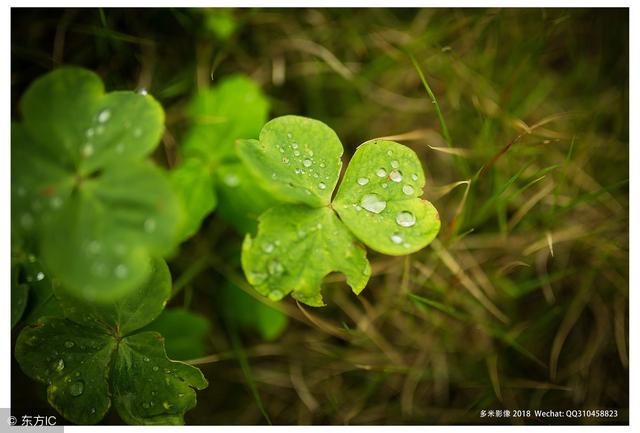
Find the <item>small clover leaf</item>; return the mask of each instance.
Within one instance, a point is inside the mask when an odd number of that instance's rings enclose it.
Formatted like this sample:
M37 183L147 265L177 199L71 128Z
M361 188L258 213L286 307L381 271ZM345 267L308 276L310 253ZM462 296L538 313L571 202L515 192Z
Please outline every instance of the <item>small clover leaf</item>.
M273 207L260 217L257 237L247 235L243 244L242 266L248 280L258 292L276 301L288 294L312 307L323 305L320 289L321 281L329 272L338 271L347 276L347 282L356 294L364 288L371 273L365 250L355 243L355 237L376 251L396 255L412 253L426 246L438 233L441 224L437 211L428 201L420 199L424 182L424 173L418 157L411 149L391 141L373 140L360 146L351 160L334 201L330 202L341 167L342 145L333 131L321 122L294 116L284 116L268 122L260 133L260 140L244 140L239 142L239 154L247 166L265 185L282 199L296 204Z
M239 156L256 176L264 180L263 187L285 202L306 204L315 207L329 205L331 196L337 182L342 164L341 159L343 148L341 143L334 131L322 122L304 117L288 115L280 117L269 122L262 128L259 140L240 140L238 150Z
M247 235L243 244L242 257L242 265L248 280L259 293L273 300L280 300L291 291L293 298L312 306L324 306L319 289L322 279L332 271L339 271L347 276L347 281L356 295L364 288L371 273L364 248L355 244L354 239L348 230L333 211L327 207L313 208L302 205L280 205L265 212L259 219L258 235L253 239Z
M144 159L158 143L163 130L164 115L161 107L152 97L129 92L104 93L103 84L97 75L80 68L60 68L36 80L25 93L21 101L22 123L12 125L12 215L17 234L39 239L39 251L44 263L61 281L64 286L75 293L102 300L112 299L143 283L149 272L149 256L166 254L174 246L179 210L169 182L162 170Z
M182 163L171 172L175 188L182 200L188 218L180 233L180 239L186 239L196 232L205 216L218 206L222 217L243 232L255 229L257 216L274 203L274 199L259 185L255 178L240 165L236 153L235 142L238 138L256 137L267 118L269 103L257 84L249 78L241 75L234 75L224 79L216 86L198 93L191 102L187 111L192 124L181 147Z
M358 239L374 250L391 255L402 255L415 252L425 247L434 239L440 228L440 220L436 208L429 202L419 198L422 194L425 181L422 167L416 154L410 148L391 141L381 140L373 140L358 147L347 168L333 204L341 219Z
M156 332L136 332L160 314L170 294L170 274L164 261L155 258L150 266L151 274L147 282L114 304L87 303L63 291L55 291L66 317L43 317L35 324L24 328L17 340L15 354L20 366L27 375L47 385L47 394L49 403L70 421L81 424L92 424L101 420L111 406L112 399L120 415L126 422L144 424L182 424L185 412L196 405L195 389L204 389L208 383L199 370L184 363L169 360L165 353L163 337Z

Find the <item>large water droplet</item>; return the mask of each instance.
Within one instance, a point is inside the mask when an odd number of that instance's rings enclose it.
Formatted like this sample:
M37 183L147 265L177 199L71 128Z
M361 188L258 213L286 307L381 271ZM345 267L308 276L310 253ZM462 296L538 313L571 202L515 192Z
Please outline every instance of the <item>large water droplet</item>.
M310 167L313 163L314 162L310 159L308 158L304 158L302 162L305 167Z
M369 183L369 179L365 177L360 177L359 179L358 177L357 183L362 186L363 186Z
M278 276L280 275L284 272L284 268L283 266L279 261L274 259L275 260L271 260L268 264L268 273L274 276Z
M103 123L107 122L111 116L111 114L110 110L106 109L99 113L97 118L98 122Z
M81 381L74 381L69 387L69 392L72 396L76 397L81 395L83 393L84 387L84 383Z
M390 236L391 241L396 244L399 244L403 242L403 238L397 233L395 233Z
M381 212L386 208L387 203L376 194L366 194L362 197L360 205L365 209L373 213L379 214Z
M376 171L376 175L381 178L386 176L387 173L385 169L384 168L380 168Z
M403 193L406 195L412 195L414 192L414 188L410 185L404 185L402 189Z
M409 227L413 226L416 222L416 217L411 212L405 211L401 211L403 212L398 213L396 217L396 223L401 226L404 227Z
M267 242L262 245L262 249L265 253L269 253L273 252L275 248L274 244Z
M392 181L397 183L402 181L403 178L402 173L398 170L394 170L390 173L389 177Z

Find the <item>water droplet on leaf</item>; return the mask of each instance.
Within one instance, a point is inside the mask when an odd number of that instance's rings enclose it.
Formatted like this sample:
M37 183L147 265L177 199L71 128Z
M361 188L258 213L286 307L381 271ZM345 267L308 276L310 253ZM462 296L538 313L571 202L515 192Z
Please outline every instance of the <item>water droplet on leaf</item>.
M396 244L399 244L403 242L403 238L397 233L395 233L390 236L391 241Z
M387 173L385 169L384 168L380 168L376 171L376 175L381 178L386 176Z
M404 185L402 189L403 193L406 195L412 195L414 192L414 188L410 185Z
M378 214L383 211L386 207L387 203L376 194L365 194L362 198L360 205L365 209L370 212Z
M390 173L389 177L392 181L397 183L402 181L403 178L402 173L398 170L394 170Z
M404 227L409 227L413 226L416 222L416 217L411 212L405 211L401 211L403 212L398 213L396 217L396 223L401 226Z
M69 387L69 392L72 396L76 397L81 395L83 393L84 387L84 383L81 381L77 381L72 383Z
M369 183L369 179L365 177L360 177L359 179L358 177L357 183L362 186L363 186Z
M99 113L97 118L98 120L98 122L103 123L107 122L111 116L111 113L107 108Z
M70 348L74 347L75 343L72 341L69 340L65 341L64 345L66 348Z

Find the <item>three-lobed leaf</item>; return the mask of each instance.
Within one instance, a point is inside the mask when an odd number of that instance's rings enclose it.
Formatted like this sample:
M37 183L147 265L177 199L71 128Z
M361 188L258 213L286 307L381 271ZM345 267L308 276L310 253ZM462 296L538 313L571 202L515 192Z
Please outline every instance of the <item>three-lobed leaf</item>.
M144 159L157 144L163 131L164 114L162 108L152 97L130 92L114 92L106 94L101 79L90 71L74 67L58 69L36 80L24 94L20 104L22 122L12 125L12 223L18 235L36 238L39 242L39 252L45 264L70 291L93 299L110 300L143 283L150 271L147 264L151 255L164 255L173 247L180 211L167 178L160 169Z
M50 404L66 418L78 424L92 424L101 420L113 403L125 422L144 424L181 424L185 412L195 406L195 389L204 389L208 382L197 368L167 358L162 335L154 332L136 332L160 315L170 294L170 274L164 261L156 259L150 264L151 274L146 283L115 303L109 304L88 303L61 290L56 293L66 318L44 317L34 324L26 327L19 335L15 351L16 357L23 371L32 378L47 384L47 394Z
M373 140L360 146L349 164L335 199L330 201L341 167L342 145L332 129L321 122L296 116L284 116L268 122L260 133L260 140L244 140L239 142L239 154L248 168L278 197L296 205L281 205L268 210L260 218L256 238L247 235L243 244L242 265L248 280L261 294L277 301L289 293L298 300L312 306L323 305L320 289L323 278L332 271L342 272L356 295L365 287L371 272L364 249L355 242L354 236L372 249L386 254L401 255L420 250L433 240L441 227L438 213L431 203L420 198L424 184L424 172L418 157L411 149L391 141Z

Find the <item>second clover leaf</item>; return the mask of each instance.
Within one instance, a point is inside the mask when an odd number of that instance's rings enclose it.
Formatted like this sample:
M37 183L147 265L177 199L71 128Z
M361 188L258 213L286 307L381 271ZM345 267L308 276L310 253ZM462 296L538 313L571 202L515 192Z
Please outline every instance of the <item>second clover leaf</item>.
M173 248L180 211L165 173L145 158L156 146L163 132L164 114L160 105L151 97L128 91L106 93L99 77L92 72L79 68L69 67L55 70L35 81L23 95L20 105L23 122L12 125L12 223L21 236L38 241L36 248L47 268L59 278L63 286L73 292L97 300L112 299L143 283L149 272L149 258L153 255L164 255Z

